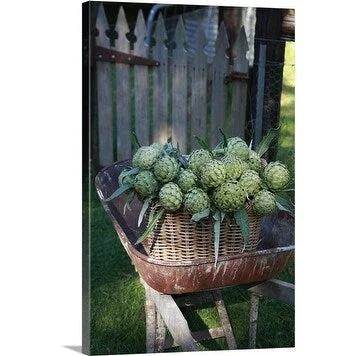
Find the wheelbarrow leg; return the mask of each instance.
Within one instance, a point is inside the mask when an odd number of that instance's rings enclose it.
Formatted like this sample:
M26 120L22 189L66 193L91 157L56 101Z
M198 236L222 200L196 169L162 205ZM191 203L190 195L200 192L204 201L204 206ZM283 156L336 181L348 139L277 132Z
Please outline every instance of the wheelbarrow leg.
M293 284L283 281L276 279L271 279L257 285L248 289L251 293L250 316L249 338L248 347L251 349L256 347L256 337L258 316L259 298L263 296L266 297L275 299L279 301L290 305L294 305L295 295L295 289Z
M163 318L162 317L158 311L156 309L156 335L155 352L163 352L164 350L165 343L166 337L166 329Z
M163 320L161 316L156 309L155 302L151 295L146 291L145 311L146 315L146 349L147 353L161 352L164 350L164 346L166 335L166 328Z
M145 310L146 318L146 352L148 353L152 353L155 351L156 329L156 308L153 300L148 294L146 290Z
M198 351L197 345L189 329L188 323L171 295L164 295L159 293L150 287L145 282L144 284L146 292L146 305L148 304L149 315L146 316L147 328L147 335L146 339L147 345L147 352L152 352L152 349L156 351L163 351L165 335L165 333L163 322L167 327L175 342L185 351ZM152 314L151 301L158 312L153 314L155 317L153 318ZM149 337L153 338L154 341L148 341Z
M229 319L225 305L223 300L222 295L220 290L214 290L212 292L221 322L221 323L228 346L229 351L230 350L237 349L237 344L233 334L232 328Z
M250 307L249 322L249 330L248 349L252 349L256 348L256 339L257 329L258 315L259 297L256 293L251 293L251 297L250 301L251 301Z

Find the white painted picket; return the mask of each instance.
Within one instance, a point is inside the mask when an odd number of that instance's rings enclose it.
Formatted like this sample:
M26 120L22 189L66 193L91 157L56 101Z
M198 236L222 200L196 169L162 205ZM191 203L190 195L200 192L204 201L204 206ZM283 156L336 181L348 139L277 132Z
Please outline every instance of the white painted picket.
M119 63L116 66L116 120L117 118L116 126L117 130L116 135L117 138L116 145L117 143L116 160L123 160L131 156L132 149L131 140L127 138L131 136L132 127L131 129L131 86L127 83L130 83L130 65ZM121 7L119 13L115 29L119 35L117 41L115 41L115 50L126 53L130 53L130 44L125 34L129 32L129 28L126 19L123 7Z
M134 65L134 84L135 106L135 125L134 129L139 141L143 145L149 145L149 104L148 99L149 95L148 66ZM145 22L142 11L140 9L138 16L134 33L137 39L134 48L133 54L142 57L148 57L149 49L145 42L145 38L147 34Z
M97 61L97 85L98 135L99 143L98 141L99 163L104 166L112 163L114 159L113 150L113 115L111 94L112 86L110 82L110 72L112 64L100 61ZM105 47L109 47L109 40L105 33L108 28L108 25L103 6L100 6L97 17L96 26L100 34L96 38L96 44Z
M227 104L227 98L226 85L224 82L225 77L228 73L229 69L228 61L226 61L226 48L228 48L228 41L224 23L221 23L216 43L216 54L213 60L212 81L212 98L214 98L211 103L212 107L211 114L211 129L212 141L211 143L214 147L221 139L219 128L223 129L225 131L225 124L227 112L226 108Z
M154 69L152 74L153 76L153 83L152 122L152 142L162 142L167 141L168 129L168 51L164 42L167 38L166 32L162 15L160 13L155 29L154 36L156 44L153 48L152 53L153 58L159 58L160 66Z
M184 44L186 40L186 35L182 17L180 17L175 31L174 40L177 48L173 49L172 64L172 143L177 146L177 141L182 152L187 152L187 122L188 124L187 115L187 95L188 91L187 82L188 79L187 74L187 53L184 47Z

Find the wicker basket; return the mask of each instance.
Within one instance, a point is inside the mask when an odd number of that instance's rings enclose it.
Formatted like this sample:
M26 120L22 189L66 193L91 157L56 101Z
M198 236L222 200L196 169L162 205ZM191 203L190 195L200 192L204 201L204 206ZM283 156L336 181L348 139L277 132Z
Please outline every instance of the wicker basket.
M196 223L191 221L191 215L185 212L171 214L167 212L158 222L154 230L143 242L144 248L149 256L153 258L165 261L182 261L200 259L204 259L214 257L214 231L212 219L208 218L203 221ZM219 256L234 254L256 250L260 234L260 218L254 215L249 207L247 210L250 224L250 242L245 247L240 228L236 223L234 219L226 217L220 227Z

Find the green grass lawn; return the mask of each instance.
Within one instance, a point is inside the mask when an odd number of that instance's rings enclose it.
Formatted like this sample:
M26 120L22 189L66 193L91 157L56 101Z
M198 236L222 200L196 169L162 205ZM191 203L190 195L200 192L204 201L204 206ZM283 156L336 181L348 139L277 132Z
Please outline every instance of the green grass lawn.
M90 316L91 342L91 354L116 354L145 353L145 329L144 290L139 281L138 275L120 242L108 217L101 205L95 190L92 184L90 198L88 194L83 197L84 210L90 209L90 225L91 230L90 243L91 277ZM259 309L259 319L257 333L257 348L294 347L294 307L266 298L261 298ZM291 171L294 172L294 65L294 43L287 43L282 101L281 118L282 124L278 159L286 163ZM250 301L248 292L241 287L235 286L223 290L224 299L231 321L234 334L240 349L246 349L248 344L248 324ZM208 327L212 328L218 326L218 319L216 309L209 306L200 310L186 309L186 314L188 322L192 330L197 330ZM201 350L213 350L226 349L226 343L224 339L200 343ZM294 260L292 260L281 274L277 277L286 281L294 282ZM86 217L83 222L83 227L87 232L89 221ZM171 351L180 351L178 348Z

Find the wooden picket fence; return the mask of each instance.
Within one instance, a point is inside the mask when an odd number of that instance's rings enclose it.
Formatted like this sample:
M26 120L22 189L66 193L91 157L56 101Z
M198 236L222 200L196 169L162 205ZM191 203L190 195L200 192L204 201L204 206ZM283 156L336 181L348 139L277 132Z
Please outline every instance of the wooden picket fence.
M231 72L248 74L248 62L246 58L248 46L243 26L236 45L237 58L231 66L226 53L228 41L224 23L220 24L215 46L215 55L212 61L208 61L204 49L206 41L203 25L198 26L195 36L195 54L188 53L185 44L187 37L183 16L179 17L174 33L173 41L175 45L166 47L167 34L163 17L159 14L153 33L155 44L150 48L145 42L147 31L145 21L141 9L138 14L134 30L136 41L131 45L126 36L129 30L123 6L119 11L115 28L118 35L114 46L110 48L110 41L106 34L109 27L103 6L100 4L95 25L99 34L95 39L95 45L136 56L153 59L160 64L156 66L106 62L96 58L97 113L98 159L100 165L105 166L119 160L130 158L133 152L132 132L136 133L140 144L145 145L154 142L165 142L169 139L175 145L179 144L182 153L188 153L192 150L199 147L195 135L208 140L211 146L216 145L222 138L219 128L223 129L226 135L245 137L247 85L247 79L226 80Z

